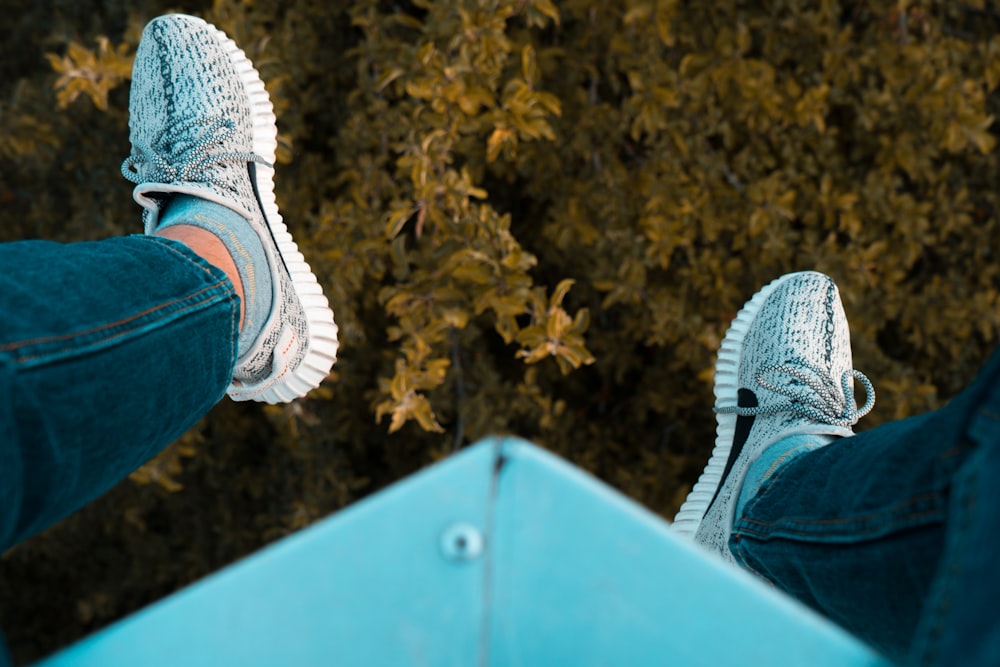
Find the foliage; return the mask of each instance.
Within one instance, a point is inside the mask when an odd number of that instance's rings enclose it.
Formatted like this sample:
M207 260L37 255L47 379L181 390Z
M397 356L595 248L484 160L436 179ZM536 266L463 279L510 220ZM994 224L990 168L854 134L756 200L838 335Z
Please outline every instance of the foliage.
M82 94L86 94L97 108L103 111L108 109L108 93L120 83L130 78L133 58L128 55L128 44L122 44L115 48L111 47L108 38L102 35L97 40L97 49L96 53L87 49L75 42L70 42L67 46L67 55L61 58L52 53L46 54L48 59L54 70L61 75L54 84L57 91L57 101L60 108L66 109Z
M513 432L545 445L667 517L676 509L713 443L711 376L717 346L734 313L759 285L784 272L815 267L837 279L852 326L856 366L874 379L880 398L866 426L935 408L965 385L997 340L1000 310L994 117L1000 80L1000 14L982 0L819 0L680 2L673 0L473 0L327 3L316 0L218 0L179 7L205 16L235 37L262 71L280 118L278 201L331 299L341 328L342 356L330 381L305 400L281 408L222 404L183 440L97 504L0 559L0 618L18 655L34 657L493 432ZM92 1L18 14L16 46L1 59L19 67L1 83L0 237L75 240L137 231L137 211L116 168L127 149L127 62L144 21L168 7L152 0L125 7Z

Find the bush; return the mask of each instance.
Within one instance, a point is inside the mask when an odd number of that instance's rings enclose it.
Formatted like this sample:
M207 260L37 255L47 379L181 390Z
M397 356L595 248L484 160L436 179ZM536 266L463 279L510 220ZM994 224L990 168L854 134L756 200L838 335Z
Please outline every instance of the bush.
M0 618L18 658L34 658L490 433L516 432L571 460L666 517L676 511L713 442L711 377L716 349L732 316L758 286L786 271L815 268L836 278L852 325L856 366L874 379L880 400L864 427L935 408L966 384L995 343L1000 315L994 118L1000 74L998 15L982 2L869 2L600 0L412 0L408 3L220 0L186 6L230 32L257 64L276 104L280 136L278 196L286 219L332 300L341 330L342 353L333 378L307 399L281 408L222 403L192 432L102 500L0 560ZM39 9L22 12L8 30L0 118L9 131L1 137L0 237L75 240L138 231L138 214L115 162L127 154L127 74L141 25L167 5L151 1L125 8L113 2L61 3L55 18Z

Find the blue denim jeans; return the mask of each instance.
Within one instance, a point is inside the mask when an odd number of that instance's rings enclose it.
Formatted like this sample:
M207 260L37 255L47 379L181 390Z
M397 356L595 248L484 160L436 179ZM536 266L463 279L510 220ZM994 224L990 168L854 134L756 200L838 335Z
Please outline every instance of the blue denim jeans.
M781 468L746 505L733 530L730 547L740 563L848 629L902 665L1000 665L1000 459L1000 352L994 354L973 384L942 409L909 419L889 423L802 455Z
M0 552L61 519L110 488L197 422L223 395L233 375L240 302L227 276L178 242L144 236L131 236L95 242L61 244L44 241L25 241L0 245Z

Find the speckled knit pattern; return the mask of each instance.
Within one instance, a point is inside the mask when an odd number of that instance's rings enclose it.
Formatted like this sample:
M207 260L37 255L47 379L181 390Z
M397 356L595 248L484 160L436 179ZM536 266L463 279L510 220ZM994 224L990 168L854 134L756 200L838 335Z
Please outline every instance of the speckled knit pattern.
M203 172L196 174L194 161L201 159L206 151L219 155L254 156L253 127L248 94L241 79L213 27L194 17L167 15L153 20L146 26L135 57L130 95L130 140L136 160L126 160L123 171L134 166L134 174L125 176L135 182L134 197L144 208L145 231L148 235L154 231L164 193L180 192L211 200L234 209L246 218L260 217L260 212L247 171L247 159L205 161ZM221 139L199 150L200 143L214 136ZM274 114L268 109L269 121L274 124ZM265 156L257 155L262 162L267 162Z
M320 384L336 359L337 329L326 298L279 215L273 191L273 165L276 142L275 115L264 85L246 55L222 32L197 17L173 14L156 18L146 26L134 62L130 102L130 138L133 153L122 164L122 174L136 185L132 196L144 209L145 233L154 234L164 201L176 192L192 195L226 206L245 218L260 238L268 259L268 268L272 277L273 293L271 313L260 335L238 360L229 394L235 400L259 400L273 403L293 400Z
M695 541L733 561L728 545L736 504L748 467L765 448L781 439L794 434L826 434L846 437L854 434L850 427L871 409L875 397L869 381L853 369L848 325L836 285L829 277L813 271L786 275L766 286L743 307L723 341L716 366L715 390L718 427L716 445L710 462L674 520L674 532L694 536ZM723 482L723 476L734 439L738 415L754 416L745 444ZM853 395L853 379L859 378L869 394L865 406L859 411ZM736 407L739 389L750 389L757 399L757 408Z

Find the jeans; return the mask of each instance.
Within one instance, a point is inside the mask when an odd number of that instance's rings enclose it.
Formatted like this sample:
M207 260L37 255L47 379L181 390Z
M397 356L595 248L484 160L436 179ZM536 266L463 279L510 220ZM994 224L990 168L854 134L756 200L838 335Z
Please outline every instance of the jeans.
M736 520L729 545L738 562L861 637L892 660L909 665L1000 665L1000 577L996 570L1000 561L1000 406L1000 354L996 352L971 386L939 411L887 424L796 457L764 483Z
M223 395L232 377L239 323L239 300L228 277L178 242L144 236L131 236L95 242L61 244L44 241L25 241L0 245L0 482L0 552L43 529L100 495L194 425Z

